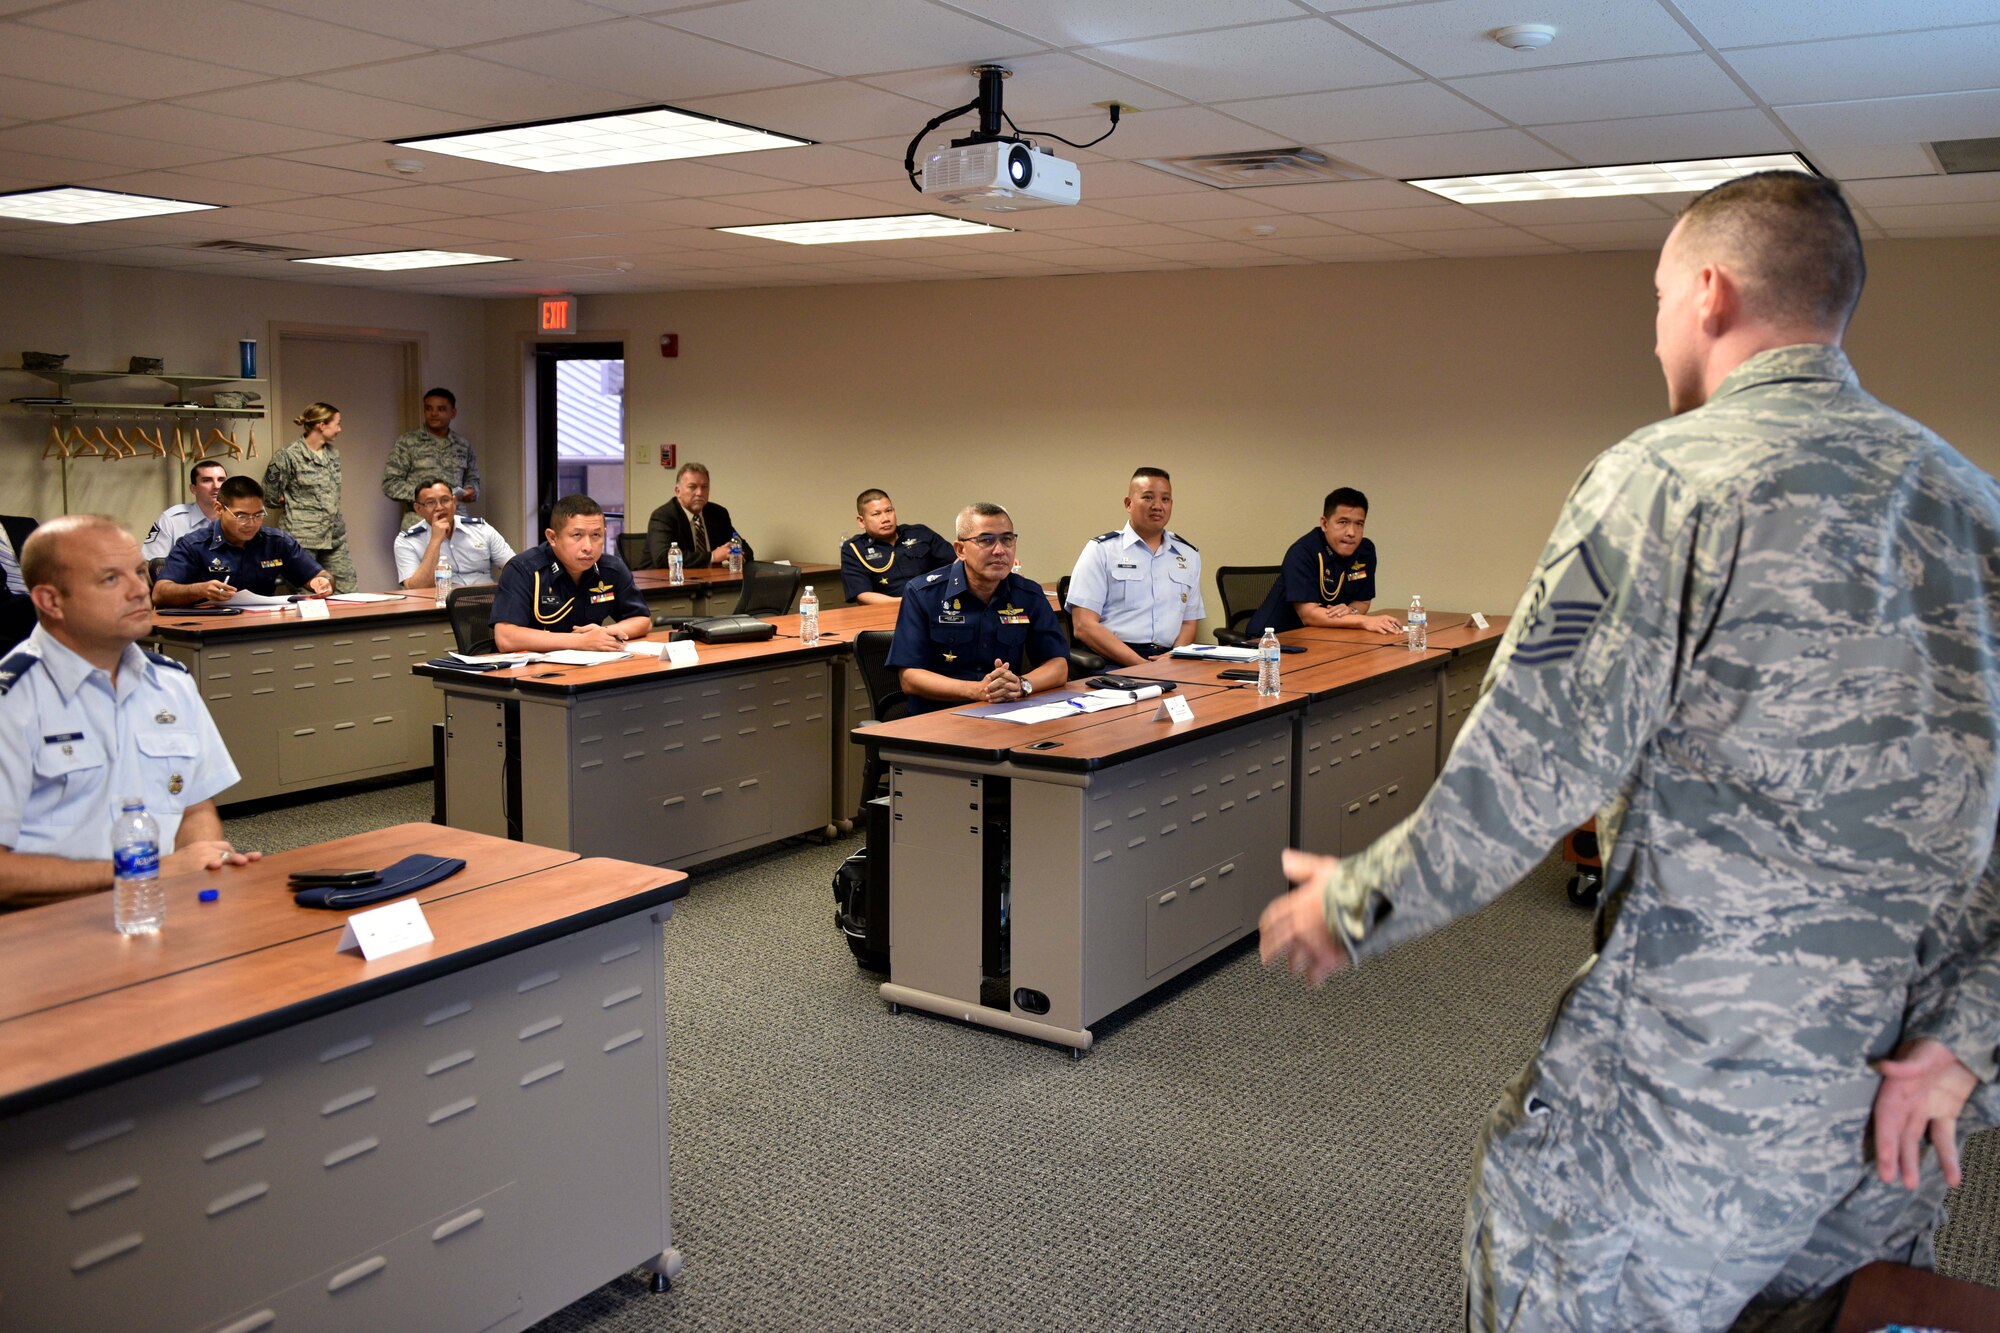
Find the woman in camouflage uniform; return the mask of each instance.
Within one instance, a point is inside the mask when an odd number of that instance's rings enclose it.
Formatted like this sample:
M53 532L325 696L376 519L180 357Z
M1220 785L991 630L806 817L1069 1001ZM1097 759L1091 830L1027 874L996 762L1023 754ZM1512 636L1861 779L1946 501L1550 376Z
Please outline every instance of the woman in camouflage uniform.
M337 594L356 590L357 578L346 539L346 525L341 509L342 471L340 457L332 442L342 430L340 410L330 404L315 401L293 420L304 434L278 452L268 466L264 479L267 502L284 508L283 526L332 577Z

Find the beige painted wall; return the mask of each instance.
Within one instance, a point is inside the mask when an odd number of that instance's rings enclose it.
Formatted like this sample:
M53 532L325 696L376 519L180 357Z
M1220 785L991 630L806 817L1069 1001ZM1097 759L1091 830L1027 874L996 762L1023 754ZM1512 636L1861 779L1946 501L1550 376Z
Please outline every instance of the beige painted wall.
M1207 564L1270 563L1315 520L1325 490L1350 483L1370 493L1385 603L1401 606L1414 589L1442 608L1510 610L1565 492L1593 454L1665 410L1652 344L1651 254L1611 254L585 298L587 324L628 333L628 427L634 452L670 441L714 470L714 490L764 553L831 560L852 523L852 495L869 484L889 488L903 517L944 529L964 501L991 497L1014 510L1026 573L1049 580L1068 570L1085 539L1120 523L1124 479L1141 462L1169 468L1176 481L1176 526L1202 547ZM1870 249L1873 275L1849 344L1870 389L1934 426L1990 471L2000 468L2000 238L1879 243ZM531 307L498 301L487 312L494 436L520 407L519 363ZM640 517L670 493L670 474L635 462L629 492ZM678 360L657 355L663 332L681 335Z
M246 334L259 338L260 370L280 381L264 387L266 399L290 414L320 393L284 382L271 324L411 330L426 334L430 359L421 378L453 387L461 398L460 428L480 447L489 486L499 489L497 513L512 513L518 480L517 450L500 449L489 464L479 407L487 400L481 303L461 298L414 296L339 287L181 274L149 269L0 256L0 365L18 365L22 349L68 353L72 369L120 369L135 354L161 357L170 372L231 373L237 366L237 340ZM186 500L185 464L143 458L113 463L79 459L71 463L70 510L109 512L142 536L163 507ZM0 509L46 517L64 512L59 465L41 458L48 418L0 407ZM96 401L166 402L168 387L152 381L122 380L80 387L75 396ZM297 434L284 420L257 423L258 459L228 466L261 478L274 441L282 446ZM0 377L0 400L48 391L44 382L14 373Z

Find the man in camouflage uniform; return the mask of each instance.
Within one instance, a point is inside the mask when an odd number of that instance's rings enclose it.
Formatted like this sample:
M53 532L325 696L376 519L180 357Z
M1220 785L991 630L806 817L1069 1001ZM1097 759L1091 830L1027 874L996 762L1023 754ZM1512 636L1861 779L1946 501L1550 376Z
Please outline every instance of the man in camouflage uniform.
M1838 345L1864 277L1859 235L1836 186L1798 173L1764 173L1720 186L1691 203L1666 243L1656 272L1658 348L1675 417L1641 430L1594 461L1568 499L1464 731L1422 807L1367 850L1344 861L1286 853L1296 888L1265 911L1263 952L1314 981L1473 910L1519 880L1565 831L1598 812L1607 847L1597 954L1569 987L1539 1055L1501 1098L1480 1145L1465 1236L1470 1327L1521 1329L1723 1329L1768 1286L1763 1307L1812 1298L1876 1255L1920 1258L1908 1231L1935 1220L1935 1194L1897 1209L1867 1159L1872 1110L1879 1170L1915 1187L1926 1131L1955 1174L1955 1118L1976 1084L1993 1084L2000 1031L2000 909L1992 860L2000 811L2000 488L1932 433L1864 394Z
M432 388L421 399L425 427L406 432L395 440L386 466L382 486L385 496L402 504L406 516L414 512L415 488L419 482L435 477L446 480L460 505L473 503L478 497L481 479L474 447L450 426L456 415L455 395L447 388Z
M338 412L329 420L276 452L266 470L263 485L267 502L283 510L282 526L331 578L334 593L355 592L359 582L347 541L347 527L342 509L343 482L340 454L332 442L341 430ZM323 447L315 449L309 442L315 429L323 438Z

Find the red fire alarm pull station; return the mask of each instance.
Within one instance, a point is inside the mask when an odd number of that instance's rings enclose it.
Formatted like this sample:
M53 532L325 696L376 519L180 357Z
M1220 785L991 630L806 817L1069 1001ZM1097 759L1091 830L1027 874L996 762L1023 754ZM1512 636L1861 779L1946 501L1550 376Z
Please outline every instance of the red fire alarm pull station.
M544 335L575 335L579 326L579 311L576 297L569 295L541 296L538 301L538 332Z
M678 335L670 333L661 335L660 342L661 355L666 358L676 358L678 354Z
M667 443L660 446L659 459L662 468L670 470L675 468L677 464L677 443Z

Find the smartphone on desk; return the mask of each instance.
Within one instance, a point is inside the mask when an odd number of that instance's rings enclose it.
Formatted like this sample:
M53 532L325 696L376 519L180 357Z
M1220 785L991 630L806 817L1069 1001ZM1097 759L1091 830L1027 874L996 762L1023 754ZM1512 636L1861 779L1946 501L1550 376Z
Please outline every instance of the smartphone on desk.
M1224 680L1248 682L1257 682L1260 673L1255 669L1237 668L1230 668L1218 672L1217 679Z
M289 876L289 885L294 888L319 887L360 887L378 882L380 877L376 870L309 870L294 872Z

